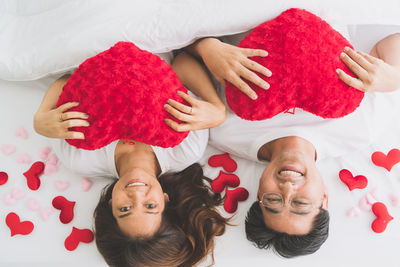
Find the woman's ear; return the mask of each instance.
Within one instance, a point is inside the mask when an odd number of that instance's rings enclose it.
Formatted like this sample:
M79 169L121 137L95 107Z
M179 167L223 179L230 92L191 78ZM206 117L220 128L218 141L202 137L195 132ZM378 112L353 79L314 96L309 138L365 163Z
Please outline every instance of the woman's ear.
M110 200L108 202L109 205L112 206L112 198L110 198Z
M165 202L169 202L170 201L169 197L167 193L164 193L164 196Z

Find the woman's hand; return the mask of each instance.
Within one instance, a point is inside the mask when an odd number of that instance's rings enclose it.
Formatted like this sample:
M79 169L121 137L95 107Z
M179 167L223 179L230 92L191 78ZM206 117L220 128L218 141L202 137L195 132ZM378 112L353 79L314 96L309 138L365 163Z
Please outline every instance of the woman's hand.
M66 112L70 109L79 105L79 103L75 102L69 102L49 111L39 111L35 114L34 119L34 128L36 132L44 136L52 138L69 139L85 139L84 134L81 132L68 131L70 127L85 127L89 126L89 122L87 120L89 116L87 114L80 112Z
M166 124L177 132L196 130L211 128L215 127L221 124L225 121L226 115L226 110L224 105L222 102L216 103L210 103L205 101L199 100L191 96L180 91L178 91L178 95L180 96L192 106L188 106L171 99L168 100L166 105L164 106L167 112L177 119L182 121L182 123L178 123L170 119L165 119Z
M240 48L229 44L224 43L214 38L206 38L200 41L199 40L198 48L199 54L208 68L217 80L225 87L225 80L229 81L241 91L252 99L256 99L257 95L243 79L243 78L251 82L264 89L269 89L270 85L253 72L257 72L265 76L269 77L272 75L271 71L254 61L249 59L249 57L259 56L264 57L268 55L267 51L259 49Z
M340 69L336 69L340 79L348 85L356 89L366 92L386 92L393 91L400 88L400 70L386 63L380 59L359 51L355 51L347 47L346 47L341 55L341 59L346 65L357 77L357 78L352 77Z

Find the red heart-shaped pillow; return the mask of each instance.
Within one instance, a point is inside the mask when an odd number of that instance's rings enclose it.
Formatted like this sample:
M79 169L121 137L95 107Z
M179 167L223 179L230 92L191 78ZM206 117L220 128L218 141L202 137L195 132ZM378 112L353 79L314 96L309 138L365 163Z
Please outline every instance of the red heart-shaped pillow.
M350 171L346 169L342 169L339 173L339 177L341 181L347 185L350 191L351 191L354 189L362 189L366 187L368 183L368 181L366 177L362 175L358 175L354 177Z
M238 186L240 184L240 180L238 176L234 174L229 174L222 171L221 170L217 178L212 181L211 186L212 190L216 193L220 193L224 190L226 186L233 187L233 188Z
M85 133L85 140L67 140L68 143L77 147L89 150L99 149L117 139L127 139L162 147L171 147L177 145L187 136L188 132L177 132L168 127L164 122L165 118L175 119L165 111L164 106L169 98L182 103L183 99L177 95L177 91L187 92L170 66L156 55L140 49L132 43L126 42L119 42L111 48L83 62L70 78L64 87L57 104L59 106L67 102L80 102L79 106L69 110L89 113L89 127L77 127L71 129Z
M381 233L386 229L387 225L393 218L388 212L386 206L381 202L377 202L373 204L372 209L373 212L377 217L373 222L371 226L372 230L377 233Z
M384 168L390 172L393 166L400 162L400 150L398 149L391 149L387 155L381 152L374 152L371 157L371 158L373 162L376 166L379 166Z
M30 234L33 230L34 229L34 225L33 223L29 221L25 221L21 222L19 217L16 213L12 212L6 216L6 223L9 228L10 228L11 232L11 236L17 235L18 234L22 235L26 235Z
M53 199L52 204L55 209L61 210L59 217L60 221L64 224L71 222L74 216L73 207L74 209L75 203L75 202L67 200L65 197L61 196L58 196Z
M80 229L73 227L71 234L65 239L64 245L67 250L72 251L76 249L80 242L89 243L93 241L94 237L93 233L91 230L87 229Z
M271 85L269 90L264 90L253 84L248 83L258 96L257 100L252 100L231 84L227 82L226 91L227 102L233 111L240 117L247 120L262 120L270 118L279 113L295 108L299 108L324 118L335 118L342 117L354 111L363 99L364 93L348 86L339 79L335 69L340 68L353 77L350 70L344 64L339 57L345 46L351 47L350 43L339 33L323 20L310 12L299 9L289 9L276 18L258 26L248 35L242 41L238 46L245 48L263 49L269 52L268 57L256 57L250 58L271 70L273 74L270 78L259 76Z
M208 164L212 167L218 167L222 166L227 172L233 172L235 171L237 167L237 163L232 159L228 153L223 153L225 154L220 154L211 156L208 161Z
M33 190L37 190L40 186L41 182L39 178L39 176L43 173L45 166L45 165L43 162L39 161L34 163L33 163L29 170L23 173L27 180L27 184L30 189Z
M242 187L239 187L233 190L226 190L226 198L224 202L224 209L229 213L234 213L237 209L239 200L240 201L244 201L248 199L249 193L246 189Z

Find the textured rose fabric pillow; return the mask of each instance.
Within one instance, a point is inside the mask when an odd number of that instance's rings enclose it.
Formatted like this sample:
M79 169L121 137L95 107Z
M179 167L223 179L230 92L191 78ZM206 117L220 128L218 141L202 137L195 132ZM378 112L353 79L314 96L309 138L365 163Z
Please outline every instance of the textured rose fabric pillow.
M350 43L339 33L323 20L309 12L301 9L289 9L274 19L257 26L250 34L245 37L239 45L241 47L264 49L270 53L266 58L257 57L251 58L270 69L273 73L271 78L260 76L272 86L266 91L253 84L249 83L258 95L258 99L252 100L245 95L231 84L227 82L226 93L227 102L233 111L240 117L247 120L262 120L270 118L282 112L295 108L299 108L324 118L335 118L342 117L354 111L363 99L364 93L348 86L339 79L336 73L337 67L352 75L350 71L338 57L345 46L351 47Z
M81 105L70 110L85 112L89 115L90 127L77 127L73 130L84 132L86 140L67 140L68 143L77 147L89 150L98 149L118 139L127 139L162 147L171 147L177 145L187 136L188 132L178 133L167 126L164 121L165 117L172 118L163 107L167 100L171 98L182 103L183 99L177 95L177 90L187 92L170 66L157 56L140 49L131 42L119 42L109 49L83 62L70 78L64 87L58 101L57 106L67 102L77 101Z

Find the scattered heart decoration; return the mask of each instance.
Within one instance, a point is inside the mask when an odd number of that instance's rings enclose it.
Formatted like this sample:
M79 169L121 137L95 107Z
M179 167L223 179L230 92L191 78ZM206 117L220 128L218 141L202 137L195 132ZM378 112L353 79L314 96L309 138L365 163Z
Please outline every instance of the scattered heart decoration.
M17 201L23 198L24 198L25 194L24 192L16 188L14 188L11 192L4 195L4 203L9 206L15 205Z
M46 221L54 211L55 210L51 207L47 207L45 208L41 208L40 211L40 215L43 220Z
M39 210L40 209L40 205L35 199L31 198L27 200L26 204L28 208L29 209L33 211Z
M28 132L22 127L18 129L17 129L14 134L16 135L14 136L20 137L24 139L27 139L28 137Z
M378 217L372 222L371 226L372 230L376 233L380 233L384 232L389 222L394 219L388 212L388 211L384 203L380 202L377 202L372 205L372 209L373 213Z
M366 177L362 175L359 175L354 177L350 171L346 169L342 169L339 173L339 177L341 181L345 184L346 184L350 191L354 190L355 189L362 189L366 187L368 183L368 181Z
M0 185L4 185L8 180L8 174L5 172L0 172Z
M1 149L4 154L6 155L10 155L14 153L16 151L16 147L12 145L3 144Z
M26 177L28 187L32 190L37 190L40 186L40 181L39 176L43 173L45 166L44 162L38 161L34 163L33 163L29 170L22 174Z
M47 146L45 147L44 147L40 150L39 151L39 155L42 160L46 160L47 159L50 152L51 152L51 148Z
M379 152L374 152L371 157L372 162L377 166L385 168L386 170L390 172L393 166L400 162L400 150L398 149L391 149L387 155L383 153L378 151Z
M211 186L212 190L216 193L220 193L228 186L233 188L239 186L240 182L240 180L238 176L234 174L228 174L222 171L221 170L217 178L212 181Z
M60 191L65 191L70 185L71 184L67 181L55 181L54 185L57 190Z
M93 182L92 181L91 179L84 177L86 178L82 178L81 181L82 190L85 192L89 191L91 187Z
M80 229L73 227L72 230L71 234L65 239L64 245L67 250L71 251L75 250L78 246L80 242L86 243L90 243L94 240L94 236L92 231L88 229Z
M18 163L29 164L31 163L31 158L28 154L24 153L22 153L22 154L18 156L17 161Z
M228 153L224 153L226 154L220 154L211 156L208 161L208 164L212 167L218 167L222 166L226 172L234 172L237 168L237 163L232 159Z
M76 202L70 201L65 198L66 197L60 196L58 196L53 199L52 204L55 209L61 210L59 217L60 221L64 224L71 222L74 216L74 214L73 210Z
M360 209L356 207L353 207L349 209L346 214L349 217L358 217L361 213Z
M30 234L33 230L34 228L34 224L30 221L23 221L21 222L19 217L16 213L12 212L6 216L6 224L9 228L11 231L11 237L19 234L22 235L26 235Z
M249 193L246 189L242 187L239 187L233 190L226 190L226 198L224 202L224 209L229 213L234 213L237 209L239 200L240 201L244 201L248 199Z

